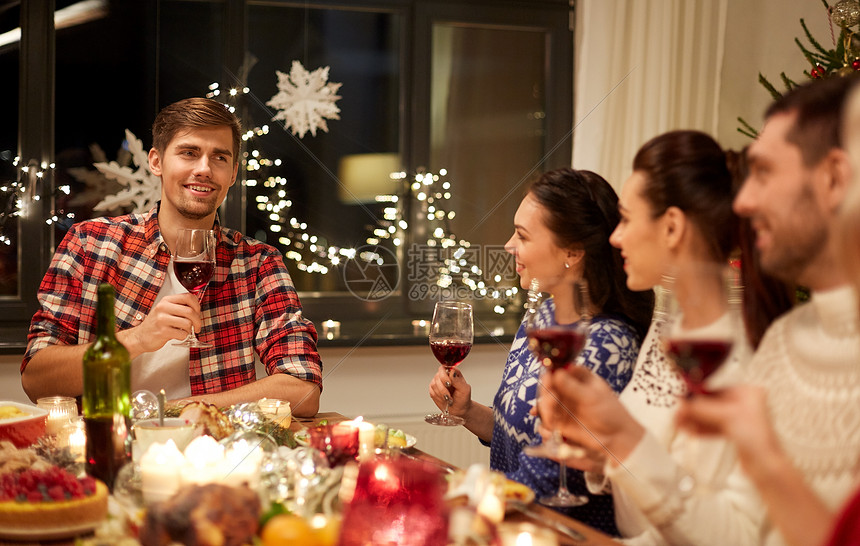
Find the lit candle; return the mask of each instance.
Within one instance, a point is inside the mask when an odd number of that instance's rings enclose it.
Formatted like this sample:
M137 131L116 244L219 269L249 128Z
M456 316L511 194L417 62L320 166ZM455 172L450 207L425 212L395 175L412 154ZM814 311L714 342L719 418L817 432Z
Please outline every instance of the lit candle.
M185 449L185 462L181 477L183 483L203 484L217 482L223 477L225 470L225 456L224 447L210 436L201 436L192 441Z
M502 546L558 546L558 540L555 534L551 530L528 523L502 523L498 528L499 536Z
M291 421L291 409L290 402L285 400L262 398L257 404L263 414L283 428L289 427Z
M359 443L358 458L360 462L371 460L375 455L375 426L372 424L363 420L363 417L359 416L354 421L347 421L342 424L344 424L357 428L359 432Z
M73 418L77 416L77 407L75 399L71 397L61 396L51 396L37 399L37 406L48 411L48 415L46 423L46 433L49 435L57 435Z
M180 479L185 459L172 440L168 440L165 444L155 443L150 446L141 459L141 488L145 504L166 500L179 490Z
M417 337L427 336L429 333L430 322L421 318L420 320L412 320L413 331L413 335Z
M263 453L259 446L251 443L244 439L240 439L234 443L225 453L225 472L221 481L226 484L236 486L246 483L253 489L257 487L259 480L260 467L262 462Z
M329 319L322 323L322 334L326 339L331 340L339 337L341 324L340 322Z
M63 435L67 437L68 446L71 453L75 458L75 462L84 462L86 450L86 433L83 419L78 418L66 425L63 430Z

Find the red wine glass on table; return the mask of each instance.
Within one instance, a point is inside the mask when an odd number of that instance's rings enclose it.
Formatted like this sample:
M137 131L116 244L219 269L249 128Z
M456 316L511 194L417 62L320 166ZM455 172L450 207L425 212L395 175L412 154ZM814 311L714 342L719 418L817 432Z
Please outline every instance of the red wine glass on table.
M451 301L436 302L430 329L429 340L433 354L450 375L451 370L462 362L471 350L474 335L472 306L466 303ZM450 415L449 408L453 401L447 394L445 398L447 405L442 413L430 414L425 417L425 421L433 425L448 426L459 426L465 423L463 419L457 416Z
M216 239L214 230L194 229L180 229L177 236L173 258L174 273L181 284L190 292L200 299L214 272L216 252ZM173 344L179 346L201 348L212 348L212 344L198 341L192 325L191 331L184 340Z
M667 280L665 300L666 323L661 330L664 351L685 380L689 394L707 394L706 381L717 371L730 355L737 339L739 330L738 317L741 298L741 290L737 271L727 266L715 265L700 265L686 269L686 274Z
M586 345L590 320L588 289L586 281L578 280L564 283L554 296L540 290L539 282L533 278L528 297L526 316L526 330L529 347L535 357L543 366L544 373L552 373L575 364L575 360ZM588 497L571 493L567 487L567 470L565 460L576 455L580 448L568 445L563 439L559 430L554 429L551 438L539 444L524 447L523 452L528 456L548 458L560 461L558 490L553 494L539 499L540 503L548 506L561 507L581 506L588 502ZM571 313L577 319L572 322L566 322L565 313ZM566 298L571 305L566 304L558 298ZM562 303L562 310L557 309L558 303ZM554 314L555 320L549 319Z

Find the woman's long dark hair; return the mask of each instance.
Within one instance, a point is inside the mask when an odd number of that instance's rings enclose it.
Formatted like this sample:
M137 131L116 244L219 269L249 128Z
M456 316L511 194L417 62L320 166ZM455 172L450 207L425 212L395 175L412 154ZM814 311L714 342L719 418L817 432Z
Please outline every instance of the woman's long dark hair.
M709 254L714 261L726 263L734 250L739 248L741 256L741 274L744 285L743 317L749 341L753 349L757 347L765 331L773 320L792 306L791 288L762 272L754 246L754 233L748 220L741 219L732 211L732 203L735 195L746 176L746 166L743 155L725 151L706 133L686 130L669 132L655 137L640 148L633 162L633 169L645 175L642 197L649 203L653 218L661 215L671 206L679 208L696 227L704 241Z
M732 188L732 178L727 166L725 154L717 142L705 133L689 130L679 130L665 133L651 139L640 148L633 161L633 170L643 174L646 178L640 195L650 204L653 219L663 215L669 207L677 207L694 224L704 240L710 257L716 261L725 262L737 243L738 218L732 210L733 193Z
M584 250L584 277L588 284L591 301L605 315L621 315L627 318L641 336L645 335L649 326L653 309L653 295L652 291L634 292L628 289L620 251L610 245L609 238L620 219L617 206L618 198L612 187L601 176L589 171L562 168L545 173L531 185L528 191L540 204L544 210L544 222L554 235L558 247Z
M754 246L755 233L748 218L741 218L739 225L739 243L742 279L744 284L743 315L745 327L750 344L753 349L757 348L766 330L775 319L794 305L794 287L764 272L761 267L758 253ZM739 152L730 150L726 152L727 164L732 176L735 195L739 191L747 176L746 148Z

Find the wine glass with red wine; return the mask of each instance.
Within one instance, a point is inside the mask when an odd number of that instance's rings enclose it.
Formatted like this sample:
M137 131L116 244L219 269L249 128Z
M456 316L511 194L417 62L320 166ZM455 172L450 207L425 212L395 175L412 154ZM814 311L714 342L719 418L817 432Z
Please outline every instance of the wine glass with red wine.
M432 352L441 365L445 367L449 375L452 369L461 363L471 350L474 335L472 306L466 303L451 301L436 302L430 329L429 340ZM425 417L425 421L433 425L448 426L458 426L463 425L465 421L461 418L449 414L449 407L453 401L450 396L446 396L446 407L442 413L430 414Z
M587 282L583 279L564 283L557 293L553 295L540 291L539 282L533 278L529 291L526 318L526 331L530 350L543 366L543 373L552 373L575 364L575 360L586 345L590 320L590 309ZM559 488L554 494L540 498L539 502L547 506L562 507L582 506L588 502L588 497L571 493L567 486L567 467L563 461L578 454L580 448L568 445L556 428L550 439L538 444L524 447L523 452L528 456L548 458L560 461ZM563 316L571 312L577 319L573 322L567 322ZM567 298L567 303L562 302L559 298ZM557 307L561 302L562 310Z
M661 330L664 353L674 364L686 383L688 392L692 394L707 394L706 382L729 357L739 335L739 311L741 296L739 273L731 267L714 264L698 264L684 269L677 276L667 280L665 300L666 323Z
M180 229L177 236L173 258L173 265L175 276L186 289L200 299L214 272L216 258L216 239L214 230L196 229ZM184 340L173 343L178 346L201 348L212 348L212 344L199 341L192 326L191 331Z

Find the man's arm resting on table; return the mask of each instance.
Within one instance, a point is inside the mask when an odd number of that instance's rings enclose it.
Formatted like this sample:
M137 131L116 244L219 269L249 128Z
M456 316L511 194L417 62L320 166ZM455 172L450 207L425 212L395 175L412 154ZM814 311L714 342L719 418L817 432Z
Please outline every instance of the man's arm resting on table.
M52 345L39 350L30 360L22 373L22 386L25 392L32 401L36 401L39 397L59 395L76 397L81 395L83 390L83 380L82 375L84 355L91 343L76 345ZM136 327L116 333L117 340L129 350L130 358L133 359L146 351L135 331Z
M273 398L286 400L290 402L292 414L297 417L311 417L317 414L319 410L320 388L315 384L284 373L278 373L258 379L254 382L223 392L193 396L182 400L187 401L202 401L221 407L244 402L256 401L262 398Z

